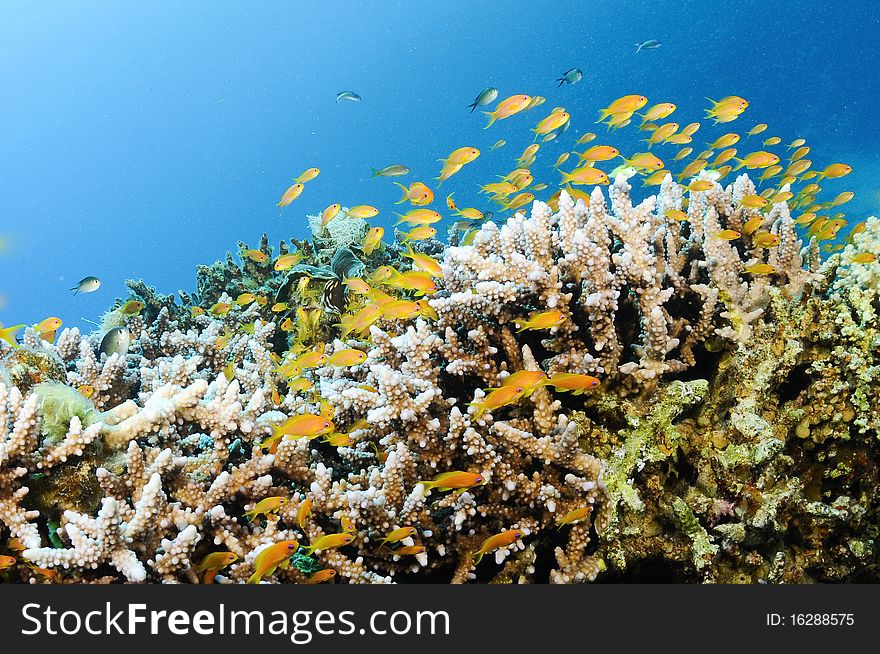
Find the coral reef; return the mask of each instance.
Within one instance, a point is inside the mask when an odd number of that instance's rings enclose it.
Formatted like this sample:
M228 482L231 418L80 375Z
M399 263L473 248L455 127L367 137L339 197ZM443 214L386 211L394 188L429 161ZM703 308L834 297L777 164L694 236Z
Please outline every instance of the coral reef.
M254 573L257 554L283 539L301 543L291 562L262 581L305 583L317 571L332 567L341 583L388 583L412 581L521 583L641 580L724 582L877 580L879 374L880 370L880 262L853 263L855 252L880 252L880 222L873 217L845 249L821 263L815 242L801 243L785 201L762 213L739 202L756 191L745 174L730 185L687 194L667 176L657 194L634 206L625 177L577 202L563 191L556 211L540 201L500 225L486 221L468 246L420 242L418 251L442 255L436 293L406 286L393 275L407 262L394 244L362 248L367 222L343 214L325 228L312 217L313 240L279 244L278 255L298 253L299 262L276 270L266 237L255 251L239 244L240 265L232 258L198 269L196 292L163 297L138 280L128 287L143 309L127 314L121 301L112 310L132 336L127 353L100 353L104 328L88 336L66 328L53 344L28 330L18 350L0 341L0 551L17 556L5 581L246 582ZM493 403L493 391L524 370L542 380L508 401ZM596 376L602 385L570 392L546 381L561 372ZM281 435L291 418L309 413L336 431ZM232 563L209 578L195 569L208 553L223 551L236 555ZM718 236L762 216L762 229L732 241ZM449 471L471 476L449 490L428 482ZM553 327L527 329L529 318L546 311L559 312ZM380 307L399 301L412 303L419 313L385 313ZM370 281L367 294L345 285L351 277ZM349 534L341 545L321 545L333 534ZM768 275L749 272L758 262L773 267ZM757 234L773 235L774 247L763 246ZM353 349L364 356L340 363ZM687 221L668 217L685 209Z

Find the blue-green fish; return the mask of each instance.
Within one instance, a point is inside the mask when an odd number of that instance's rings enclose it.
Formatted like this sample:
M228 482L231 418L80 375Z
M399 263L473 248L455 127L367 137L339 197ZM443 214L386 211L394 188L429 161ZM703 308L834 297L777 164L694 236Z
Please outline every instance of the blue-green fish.
M108 330L102 339L100 346L100 352L109 356L113 354L119 354L123 356L127 354L131 340L131 336L127 327L115 327Z
M637 53L644 49L648 50L653 49L659 48L662 44L658 41L654 39L650 39L640 43L635 44L637 48L636 53Z
M564 84L575 84L582 80L583 74L581 70L577 68L572 68L564 73L564 75L556 80L558 83L558 87L560 87Z
M489 87L480 92L473 102L468 106L472 112L479 106L484 106L493 102L498 96L498 88Z
M362 98L356 93L352 91L344 91L337 94L336 99L337 104L341 101L345 100L353 102L360 102Z
M390 177L403 176L408 174L412 171L405 165L401 164L393 164L380 169L371 168L372 172L371 178L380 177Z
M74 295L81 293L90 293L98 290L101 285L101 280L93 276L87 276L78 282L78 284L70 289L70 290L74 291Z

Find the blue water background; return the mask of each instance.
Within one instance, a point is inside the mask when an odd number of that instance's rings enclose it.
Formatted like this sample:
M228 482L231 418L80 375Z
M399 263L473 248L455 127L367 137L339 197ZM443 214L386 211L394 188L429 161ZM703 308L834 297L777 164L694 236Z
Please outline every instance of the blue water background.
M476 187L515 167L514 159L533 138L528 129L558 104L572 112L572 129L540 151L535 180L555 185L560 177L549 166L586 130L608 133L594 125L596 110L622 94L638 93L680 105L672 118L683 124L700 118L708 96L742 95L752 104L738 122L697 132L695 150L730 127L741 133L759 121L771 124L763 136L808 139L815 168L841 160L855 165L852 176L827 185L833 191L854 190L858 196L844 208L855 221L880 210L878 107L880 103L880 25L875 3L726 1L626 2L332 2L129 2L118 0L40 3L6 0L0 3L0 240L0 323L32 323L55 314L71 325L95 318L125 292L124 279L141 277L163 292L194 288L195 266L221 258L240 239L255 245L264 231L272 238L306 237L305 216L333 203L377 205L383 212L375 222L389 229L398 189L388 180L369 180L370 167L404 162L414 170L408 179L429 181L440 171L436 159L463 145L480 147L483 155L440 188L434 208L446 210L441 197L454 189L459 205L491 209ZM482 87L499 87L502 97L521 92L547 96L546 105L483 130L486 118L465 108ZM323 172L280 218L275 203L294 176L313 165ZM73 297L68 288L85 275L98 275L105 284L98 293ZM585 71L582 83L557 89L555 79L574 65ZM634 152L639 134L632 128L616 133L610 143ZM664 43L660 49L635 54L634 43L653 37ZM334 102L341 90L354 90L364 98L360 104ZM502 137L509 145L491 153L488 147ZM666 145L656 151L668 160L676 150Z

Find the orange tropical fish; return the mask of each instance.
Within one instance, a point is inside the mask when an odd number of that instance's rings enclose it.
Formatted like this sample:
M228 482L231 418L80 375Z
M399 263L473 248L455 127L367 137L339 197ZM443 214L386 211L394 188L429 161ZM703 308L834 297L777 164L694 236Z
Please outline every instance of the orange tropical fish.
M657 143L664 141L673 135L679 129L679 123L671 122L658 127L657 129L653 131L651 135L648 139L643 140L648 143L648 148Z
M381 305L382 317L388 320L408 320L413 318L420 313L421 307L418 302L405 300L397 300Z
M334 203L325 208L321 216L321 226L326 227L339 213L341 209L341 204L337 203Z
M458 215L469 220L478 221L484 219L484 213L475 208L465 208L460 210L456 211L456 215Z
M286 189L277 205L281 209L291 204L296 199L297 199L304 189L304 184L300 183L295 183Z
M550 310L535 314L525 321L515 321L518 327L517 332L518 333L528 330L539 330L548 329L562 325L568 318L564 312L557 310Z
M678 161L686 157L693 152L693 148L689 147L685 147L678 152L673 159L674 161Z
M196 567L197 571L205 573L203 583L209 584L212 583L218 572L238 560L239 557L234 553L227 551L215 552L206 555Z
M595 122L602 122L606 117L623 114L631 114L647 104L647 97L640 95L627 95L619 98L614 101L607 107L600 111L600 118Z
M525 149L521 155L517 160L521 165L524 160L525 161L531 158L536 154L540 147L540 144L534 143L525 148Z
M404 256L412 260L415 267L436 277L442 277L442 269L438 261L427 254L414 252L411 247L407 246Z
M564 525L574 524L588 518L592 511L592 506L587 506L585 507L577 508L570 511L563 516L556 520L557 527L561 529Z
M227 314L231 310L232 306L230 303L220 302L216 302L209 310L210 313L215 316L221 316Z
M280 508L288 502L287 498L280 496L274 496L259 501L252 510L248 511L244 514L249 523L261 515L265 515L277 513Z
M321 442L326 443L334 447L348 447L353 445L356 441L347 433L333 433L324 437Z
M749 105L748 101L738 96L729 96L717 102L707 97L712 104L712 108L706 110L706 117L714 119L716 123L730 122L740 115Z
M298 414L289 418L279 425L273 428L273 437L278 436L290 436L295 438L306 437L314 437L328 433L334 429L334 425L333 421L319 415L307 414Z
M291 268L299 263L302 259L302 253L291 253L280 256L275 262L273 268L277 271L282 271Z
M753 275L768 275L777 271L777 267L773 265L765 263L758 263L745 267L744 271Z
M464 164L447 164L443 166L438 177L434 179L438 180L438 189L441 183L448 179L452 176L458 173L462 168Z
M404 240L409 241L418 241L428 239L434 237L437 233L437 229L426 225L420 225L422 226L417 226L404 234Z
M386 544L392 543L390 544L396 543L404 539L412 536L416 534L416 528L409 526L396 529L389 532L379 541L378 546L380 547Z
M257 263L262 263L266 262L268 258L267 254L259 250L254 249L250 249L244 253L247 258Z
M607 161L612 159L620 154L619 150L615 147L604 145L595 145L580 153L574 152L579 158L580 162L588 161L588 166L593 166L594 162Z
M301 530L305 531L305 522L310 517L312 512L313 502L311 498L308 498L301 502L297 509L296 517L297 523Z
M508 118L526 109L532 100L531 96L524 94L517 94L509 97L499 103L493 111L489 112L482 112L489 117L489 121L484 129L489 128L496 121Z
M428 209L421 208L411 210L405 214L395 213L401 219L395 224L407 223L413 225L429 225L441 220L442 216L438 212Z
M357 205L347 210L347 214L352 217L362 219L366 219L374 217L380 213L378 209L370 205Z
M439 315L429 304L428 300L424 299L421 299L416 302L419 306L419 314L423 317L428 318L434 320L439 320Z
M534 199L534 194L530 192L524 192L517 195L508 202L499 202L506 210L515 210L531 203Z
M289 565L291 555L297 551L299 545L296 540L285 540L272 545L262 550L256 557L254 563L255 572L247 581L248 584L258 584L265 576L273 574L280 566L283 570Z
M310 575L308 581L309 584L318 584L323 583L333 578L337 574L336 570L331 568L327 568L316 572Z
M751 194L753 195L748 195L741 197L740 204L747 207L755 209L760 209L768 205L768 200L760 196Z
M15 557L10 556L6 555L0 555L0 571L8 569L15 565L16 561Z
M877 259L877 255L871 252L861 252L856 254L851 257L851 262L856 263L863 264L867 264L874 263Z
M547 381L547 385L553 386L556 390L563 391L572 391L574 395L579 395L591 389L596 387L601 383L599 379L590 375L560 372L551 375Z
M364 362L367 358L367 354L361 350L355 349L343 349L334 353L327 361L327 365L346 367L353 366Z
M649 170L659 170L664 168L664 162L651 153L636 153L628 159L626 157L622 157L627 165L638 169Z
M672 103L659 103L654 105L643 114L638 114L643 118L642 125L665 118L672 114L676 109L676 105Z
M772 153L764 151L757 151L749 154L742 159L734 157L734 161L739 163L734 169L735 170L745 167L749 169L766 168L779 162L779 157Z
M293 180L297 182L304 183L310 181L315 178L320 174L320 168L313 167L306 170L298 177Z
M524 397L531 395L537 388L545 384L547 378L546 374L542 371L520 370L509 375L502 380L501 387L507 387L514 386L522 388Z
M764 216L758 215L747 220L743 227L743 233L748 235L753 233L759 229L763 224L764 220Z
M395 550L391 553L395 556L414 556L422 554L426 551L425 547L421 545L415 545L409 546L400 547Z
M344 337L353 332L359 334L364 332L381 317L381 307L375 304L371 304L364 307L356 314L352 316L344 316L338 326L341 328L341 336Z
M823 179L828 178L832 179L842 177L848 174L852 171L852 167L850 165L841 163L835 163L827 167L822 171L818 173L818 179Z
M536 127L531 130L535 133L535 139L539 136L547 134L558 129L570 119L570 113L563 111L561 112L554 112L539 122Z
M457 149L450 154L446 159L437 159L447 165L463 165L474 161L480 154L480 150L470 146L466 146Z
M708 162L704 159L695 159L688 164L677 176L678 181L682 181L684 179L695 175L706 167Z
M741 236L741 232L731 229L724 229L717 233L713 234L716 238L723 240L733 240L737 239Z
M579 145L588 143L596 138L598 136L592 132L587 132L579 137L575 143Z
M687 187L690 191L695 192L699 192L708 190L712 188L713 184L711 181L703 179L704 180L695 180L688 185Z
M753 241L756 246L764 248L769 248L774 247L780 243L780 236L766 232L755 233L753 237Z
M590 166L583 166L573 170L569 173L562 171L562 177L561 184L596 185L604 185L609 183L608 175L605 172Z
M747 132L747 138L757 134L764 132L768 127L768 125L764 123L759 123Z
M388 285L394 287L403 289L416 291L420 294L430 294L437 290L436 284L429 273L415 270L402 273L393 270L392 278L388 281Z
M484 540L479 550L474 553L474 565L478 564L485 554L510 545L520 540L525 536L525 532L519 529L511 529L492 536Z
M62 324L62 320L57 317L49 317L34 326L34 331L38 334L42 334L56 331Z
M304 554L310 554L317 550L325 550L338 548L349 544L354 541L354 536L350 533L343 532L343 533L332 534L321 536L312 544L302 549Z
M487 393L485 397L479 401L469 403L469 406L477 407L473 418L478 419L487 411L493 411L500 408L517 402L525 396L526 389L523 385L515 384L494 389Z
M395 203L400 204L409 201L412 205L419 206L423 206L431 203L434 199L434 193L428 186L421 182L415 181L408 187L398 182L393 182L403 190L403 195L400 200Z
M362 249L366 255L370 255L378 246L381 242L384 235L384 228L380 227L372 227L367 231L362 244Z
M483 484L485 480L482 474L462 471L454 471L438 474L432 481L418 481L429 491L436 488L437 490L446 491L456 489L466 489Z
M684 211L675 209L669 209L664 212L664 215L668 218L681 222L687 221L687 215Z
M302 355L296 359L296 365L302 369L308 369L318 367L327 362L327 357L324 353L324 344L322 343L316 348Z
M711 150L726 148L737 143L740 139L739 134L733 133L727 133L720 137L710 144L707 144Z

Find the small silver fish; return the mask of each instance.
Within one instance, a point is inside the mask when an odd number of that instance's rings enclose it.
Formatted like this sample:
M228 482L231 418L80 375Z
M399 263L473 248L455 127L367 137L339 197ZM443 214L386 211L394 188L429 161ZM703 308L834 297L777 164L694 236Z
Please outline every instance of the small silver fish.
M111 328L104 336L101 342L100 351L108 356L115 354L125 355L128 351L131 339L130 332L126 326Z
M403 176L408 174L412 171L406 165L400 164L392 164L381 169L371 168L372 172L371 178L380 177L390 177Z
M478 106L484 106L494 101L498 96L498 88L489 87L480 92L472 104L468 105L472 113Z
M556 80L558 83L558 87L560 87L564 84L575 84L583 79L583 74L581 70L577 68L572 68L565 72L564 75Z
M352 91L344 91L337 94L336 98L336 102L338 103L343 100L354 102L360 102L362 98L356 93Z
M643 49L647 49L647 50L659 48L662 44L658 41L654 39L650 39L640 43L635 44L637 48L636 53L640 52Z
M87 276L78 282L78 284L70 289L70 290L74 291L74 295L80 293L90 293L98 290L101 285L101 281L99 278L92 276Z

